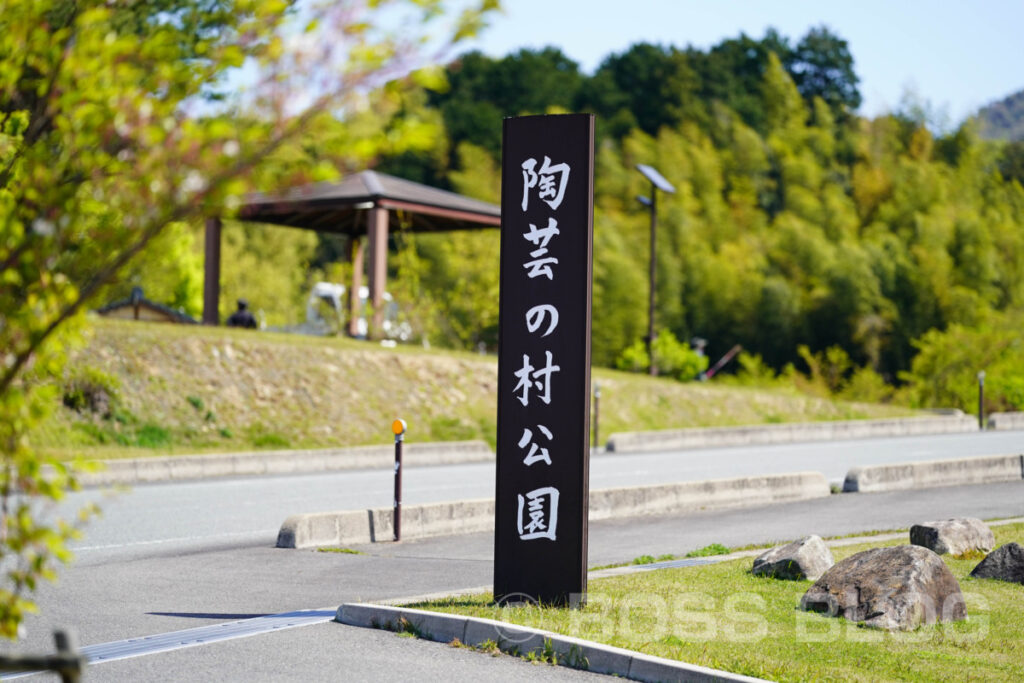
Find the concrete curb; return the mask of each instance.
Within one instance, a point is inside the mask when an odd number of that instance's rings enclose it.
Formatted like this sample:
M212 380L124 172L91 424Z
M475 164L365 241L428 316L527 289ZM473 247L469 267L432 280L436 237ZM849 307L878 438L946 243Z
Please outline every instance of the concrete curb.
M1008 430L1024 430L1024 412L997 412L989 415L987 422L988 429L997 431Z
M659 485L614 488L591 491L589 502L589 519L595 520L657 514L671 514L707 509L725 509L827 497L831 492L823 474L815 472L796 473L698 481Z
M564 665L580 664L584 657L590 671L615 675L638 680L675 681L754 681L761 680L675 661L657 658L627 650L539 630L516 626L492 620L437 613L409 608L404 605L458 596L488 593L492 587L488 585L458 590L389 599L376 604L349 603L339 606L335 619L339 623L360 627L399 630L403 617L419 637L441 642L451 642L456 638L465 645L478 646L490 638L508 653L518 648L518 654L527 654L522 646L528 643L536 647L535 637L539 637L541 649L532 651L542 654L545 639ZM627 565L588 572L588 580L639 573L671 567L672 561L645 565ZM904 530L896 533L826 540L829 548L905 538L908 532ZM754 557L764 552L766 547L739 551L730 554L699 559L709 564ZM1024 517L986 522L992 526L1024 522ZM502 635L510 637L504 646L501 641Z
M978 431L977 419L960 413L955 415L911 418L780 424L714 428L699 428L642 432L612 433L607 442L607 451L619 453L785 443L953 433Z
M393 462L393 445L327 449L266 451L200 455L163 456L146 458L99 460L101 471L79 474L80 485L90 487L139 484L233 476L247 476L389 468ZM692 429L612 434L605 449L597 448L595 453L614 453L792 442L977 431L976 420L957 411L953 416L871 421L854 421ZM495 453L483 441L406 443L404 453L407 466L420 466L488 462L495 461ZM993 430L1024 429L1024 413L995 413L989 423Z
M859 467L851 469L846 476L843 487L843 492L876 492L960 485L982 484L1024 480L1024 455L1006 455L1002 456L990 456Z
M449 644L455 640L474 647L493 641L505 652L518 655L556 653L560 665L642 681L735 682L754 682L762 680L677 661L647 655L624 649L532 628L512 625L494 620L437 613L405 608L353 603L339 606L335 620L346 625L368 628L382 628L395 631L410 631L422 638Z
M671 514L707 509L723 509L825 497L831 494L829 486L821 472L799 473L701 481L661 485L615 488L590 491L590 520L637 516L648 514ZM392 507L367 510L318 513L291 516L281 525L276 547L293 548L356 544L391 540L393 536ZM485 532L494 529L494 501L489 499L402 506L402 534L404 539L464 533Z
M333 449L289 450L200 455L166 456L132 459L119 459L100 461L103 467L102 471L80 474L79 479L83 486L125 485L218 477L321 472L360 469L377 469L390 468L394 461L394 445L383 445ZM403 451L403 462L407 466L443 465L495 461L495 454L484 441L475 441L405 444Z
M372 543L392 540L394 536L392 507L374 509L330 512L294 515L286 518L279 531L276 546L280 548L306 548L322 546ZM485 532L493 529L494 501L490 499L461 501L402 506L402 538L410 539L453 534Z

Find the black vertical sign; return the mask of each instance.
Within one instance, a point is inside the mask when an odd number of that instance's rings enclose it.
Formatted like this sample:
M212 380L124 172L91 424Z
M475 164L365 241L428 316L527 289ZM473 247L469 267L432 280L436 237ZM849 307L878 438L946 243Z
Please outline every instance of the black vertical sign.
M538 601L548 604L576 604L586 592L589 473L589 408L594 145L593 115L552 115L504 119L503 134L500 304L494 593L497 601Z

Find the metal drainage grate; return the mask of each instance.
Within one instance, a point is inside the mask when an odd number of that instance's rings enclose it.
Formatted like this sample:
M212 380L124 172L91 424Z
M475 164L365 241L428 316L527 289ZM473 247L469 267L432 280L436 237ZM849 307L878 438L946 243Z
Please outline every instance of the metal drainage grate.
M83 647L81 651L88 659L89 664L95 664L207 644L220 641L257 635L274 631L323 623L334 620L336 609L319 609L315 610L305 610L253 618L114 642Z
M324 623L334 619L336 611L333 607L313 610L304 610L259 617L130 639L88 646L80 649L90 665L204 645L221 641L252 636L280 630ZM5 680L35 675L31 672L9 674L1 677Z

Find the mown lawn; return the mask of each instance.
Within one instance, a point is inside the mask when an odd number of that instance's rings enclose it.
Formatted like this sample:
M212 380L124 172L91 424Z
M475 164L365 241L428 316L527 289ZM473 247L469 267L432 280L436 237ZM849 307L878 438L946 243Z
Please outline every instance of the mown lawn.
M490 595L456 597L412 606L489 618L535 627L646 653L747 675L782 681L832 680L853 681L906 680L931 681L1024 681L1024 585L968 577L978 560L944 558L964 592L970 618L964 622L924 627L909 633L889 633L862 628L844 620L800 611L796 606L811 581L793 582L756 577L750 574L751 558L698 567L660 570L590 581L587 607L580 610L528 607L495 607ZM993 527L998 546L1012 541L1024 544L1024 523ZM832 549L837 561L867 548L901 544L907 541L886 541Z

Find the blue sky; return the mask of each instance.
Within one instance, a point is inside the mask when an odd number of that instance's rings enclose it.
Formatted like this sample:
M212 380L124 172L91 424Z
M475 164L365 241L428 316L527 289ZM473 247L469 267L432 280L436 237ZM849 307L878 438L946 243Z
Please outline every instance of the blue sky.
M985 104L1024 89L1024 0L887 0L846 0L839 2L796 0L624 0L503 0L504 13L494 17L489 28L467 46L498 57L522 47L558 46L590 74L603 58L638 41L705 48L742 32L759 39L770 25L795 42L810 28L824 23L849 42L864 99L860 112L870 117L898 107L904 92L910 87L936 110L944 110L953 126Z

